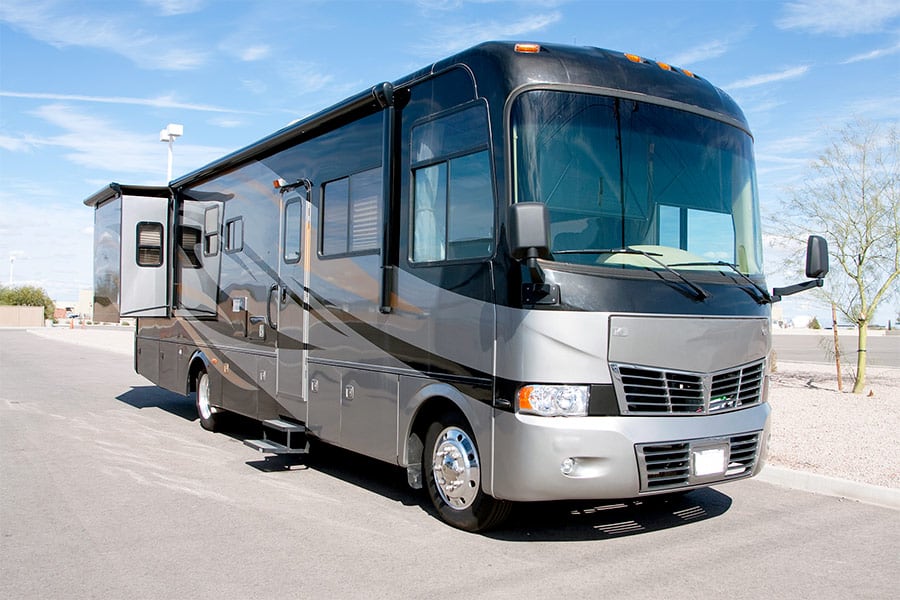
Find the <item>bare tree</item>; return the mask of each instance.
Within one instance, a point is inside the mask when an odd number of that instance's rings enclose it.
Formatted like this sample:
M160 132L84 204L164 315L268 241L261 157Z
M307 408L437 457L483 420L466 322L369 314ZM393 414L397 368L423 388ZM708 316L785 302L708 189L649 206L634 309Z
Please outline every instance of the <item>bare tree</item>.
M900 270L900 183L900 138L896 122L888 125L856 120L836 132L825 151L811 164L800 186L793 191L777 224L783 235L799 239L808 231L822 234L828 239L832 270L821 293L827 302L833 302L841 313L858 327L858 353L854 393L863 392L866 374L867 331L879 304L898 293Z

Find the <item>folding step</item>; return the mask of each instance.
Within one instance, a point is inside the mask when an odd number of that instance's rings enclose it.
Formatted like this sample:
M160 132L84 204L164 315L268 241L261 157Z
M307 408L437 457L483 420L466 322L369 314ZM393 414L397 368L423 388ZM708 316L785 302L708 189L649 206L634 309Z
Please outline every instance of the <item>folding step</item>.
M244 440L244 444L262 453L282 455L289 454L307 454L309 449L309 444L305 436L307 430L304 425L280 419L270 419L262 422L263 428L263 439L251 440Z
M271 454L301 454L307 451L304 449L293 449L281 444L265 439L258 439L256 440L244 440L244 444L262 453Z
M306 432L306 428L304 425L280 419L270 419L262 422L262 426L280 431L293 433L300 432Z

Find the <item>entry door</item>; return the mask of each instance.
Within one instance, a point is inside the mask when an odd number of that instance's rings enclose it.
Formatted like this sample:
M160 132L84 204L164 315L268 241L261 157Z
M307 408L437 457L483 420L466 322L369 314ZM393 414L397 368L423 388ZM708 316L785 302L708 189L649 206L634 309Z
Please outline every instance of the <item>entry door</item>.
M311 206L308 187L302 185L282 194L281 227L281 255L279 259L279 279L270 296L270 311L277 303L276 340L277 353L276 386L276 399L294 418L303 421L307 421L307 382L308 314L306 308L309 302L310 229Z

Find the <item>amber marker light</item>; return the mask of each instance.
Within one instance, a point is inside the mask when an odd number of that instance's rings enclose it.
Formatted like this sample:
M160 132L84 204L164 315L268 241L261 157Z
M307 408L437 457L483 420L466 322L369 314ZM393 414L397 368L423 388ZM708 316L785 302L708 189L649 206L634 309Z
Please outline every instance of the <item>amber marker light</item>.
M662 69L666 71L670 71L672 70L671 66L665 63L661 62L657 62L657 65Z
M639 56L634 54L629 53L625 53L624 56L630 61L636 63L642 63L643 61L642 57Z
M533 410L530 400L530 396L532 391L532 386L526 386L519 389L518 394L518 404L520 409L527 410Z
M538 53L541 51L541 47L539 44L527 43L517 43L514 48L516 53Z

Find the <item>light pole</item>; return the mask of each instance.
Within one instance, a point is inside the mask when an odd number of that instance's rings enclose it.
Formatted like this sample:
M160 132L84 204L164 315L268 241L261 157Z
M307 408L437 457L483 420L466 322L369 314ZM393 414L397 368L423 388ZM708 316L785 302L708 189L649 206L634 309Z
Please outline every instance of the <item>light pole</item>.
M166 184L172 180L173 158L173 145L176 138L183 135L183 125L170 123L165 128L160 131L160 142L168 142L168 152L167 175Z

